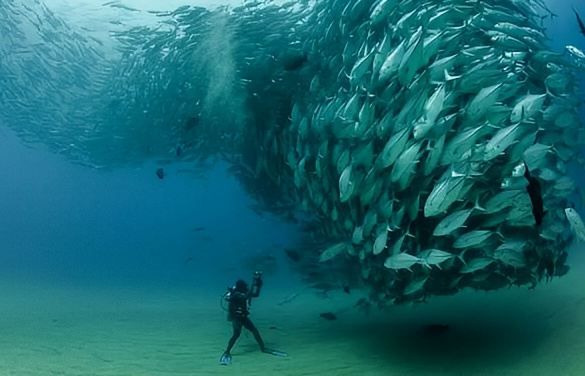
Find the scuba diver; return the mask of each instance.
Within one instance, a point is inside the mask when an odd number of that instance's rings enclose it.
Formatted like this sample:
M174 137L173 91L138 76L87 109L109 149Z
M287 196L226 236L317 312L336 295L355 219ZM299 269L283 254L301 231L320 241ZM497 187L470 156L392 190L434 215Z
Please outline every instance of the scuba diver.
M225 365L231 364L232 357L231 351L241 333L242 327L248 329L254 336L262 352L278 356L286 356L286 353L276 350L266 348L258 330L249 318L249 307L251 303L251 299L259 296L261 288L263 284L262 276L261 272L256 271L254 275L251 289L248 288L248 284L242 279L238 279L233 287L229 288L222 298L228 302L228 321L232 321L233 333L228 343L227 348L220 358L220 364Z

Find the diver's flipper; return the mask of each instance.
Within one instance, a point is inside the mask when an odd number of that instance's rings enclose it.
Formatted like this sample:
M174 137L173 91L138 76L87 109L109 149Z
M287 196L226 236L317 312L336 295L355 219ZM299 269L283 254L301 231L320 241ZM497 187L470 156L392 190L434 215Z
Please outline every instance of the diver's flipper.
M221 365L227 365L231 364L232 360L232 356L228 353L224 353L221 357L219 362L220 362Z
M288 355L286 352L274 349L271 349L267 348L263 350L263 352L268 354L280 357L287 357Z

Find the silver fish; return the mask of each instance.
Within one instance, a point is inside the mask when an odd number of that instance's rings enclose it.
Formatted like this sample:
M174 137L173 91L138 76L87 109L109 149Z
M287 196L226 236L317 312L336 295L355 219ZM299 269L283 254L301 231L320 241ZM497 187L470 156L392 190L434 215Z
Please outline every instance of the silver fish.
M411 267L423 261L418 257L405 253L398 253L400 254L393 255L387 258L384 264L385 268L397 270L404 269L410 270Z
M440 250L436 249L427 249L419 253L419 257L423 260L423 264L429 267L432 266L436 266L440 267L440 263L441 264L456 257L454 254Z
M434 229L433 236L445 236L450 234L454 231L462 227L468 219L472 213L473 209L464 209L452 213L444 218Z
M480 245L492 236L493 232L489 230L475 230L467 233L463 234L454 241L453 247L458 249L465 248L475 247Z
M465 264L460 270L460 273L465 274L473 273L484 269L495 262L495 260L491 258L475 258Z
M438 215L446 211L459 197L460 192L464 189L465 177L463 176L454 176L456 177L451 177L437 183L428 197L425 203L424 212L425 217L430 217Z
M330 260L345 252L347 252L347 248L350 247L348 244L342 242L331 246L325 249L321 254L319 260L321 262L325 262Z
M581 217L578 213L574 208L565 208L564 210L566 217L570 224L573 231L577 237L580 241L585 242L585 225Z

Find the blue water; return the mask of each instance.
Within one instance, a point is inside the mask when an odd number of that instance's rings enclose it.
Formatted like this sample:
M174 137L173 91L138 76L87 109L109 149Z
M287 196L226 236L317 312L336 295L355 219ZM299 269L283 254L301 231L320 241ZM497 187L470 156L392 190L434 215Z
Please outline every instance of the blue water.
M66 159L39 147L34 149L23 146L9 130L2 129L0 167L3 183L0 188L0 241L3 250L0 254L0 275L74 284L128 284L132 285L157 284L167 285L224 287L240 276L248 278L252 271L240 266L244 256L268 251L277 254L280 272L270 277L280 284L288 274L281 249L295 238L295 229L268 215L258 216L251 208L255 202L248 198L233 177L220 165L199 178L178 172L180 166L168 168L166 180L160 180L155 176L156 164L146 162L141 167L100 171L69 163Z

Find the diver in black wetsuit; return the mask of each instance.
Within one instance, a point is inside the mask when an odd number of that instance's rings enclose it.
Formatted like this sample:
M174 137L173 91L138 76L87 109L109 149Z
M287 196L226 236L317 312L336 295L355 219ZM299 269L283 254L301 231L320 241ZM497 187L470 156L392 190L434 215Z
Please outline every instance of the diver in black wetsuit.
M220 359L220 363L226 365L231 363L231 351L240 334L243 327L251 331L260 347L262 352L268 352L258 330L249 318L249 306L252 298L258 297L263 283L261 272L255 272L251 289L248 288L248 284L243 280L238 280L234 287L228 289L228 291L224 296L229 303L228 308L228 321L231 321L233 326L233 334L228 343L227 348Z

